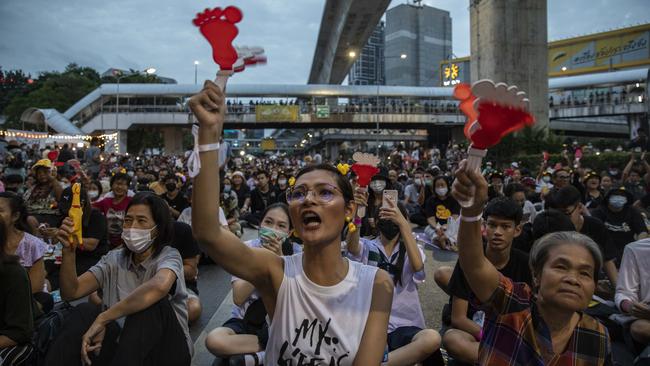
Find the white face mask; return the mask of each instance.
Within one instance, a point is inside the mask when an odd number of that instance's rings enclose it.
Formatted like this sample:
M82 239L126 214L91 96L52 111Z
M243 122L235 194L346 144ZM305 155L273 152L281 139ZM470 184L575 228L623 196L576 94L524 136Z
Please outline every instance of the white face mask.
M71 186L69 185L71 184L67 183L62 182L61 185L62 188L65 189L69 187Z
M151 238L151 233L156 227L149 229L125 228L122 233L121 237L125 243L128 249L135 253L141 253L148 249L151 245L155 238Z
M278 184L283 186L287 184L287 179L279 179L278 182Z
M448 192L448 188L444 187L442 188L436 188L435 191L437 195L441 196L445 196Z
M385 188L386 186L386 182L382 180L375 180L370 183L370 187L374 192L378 193L382 192Z
M97 191L88 191L88 195L91 200L95 200L99 196L99 192Z
M423 184L423 180L419 178L416 178L414 181L415 185L420 186Z

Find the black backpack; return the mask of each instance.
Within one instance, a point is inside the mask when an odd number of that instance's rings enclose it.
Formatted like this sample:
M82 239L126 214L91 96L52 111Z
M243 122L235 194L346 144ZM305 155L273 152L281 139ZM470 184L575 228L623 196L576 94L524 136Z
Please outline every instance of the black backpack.
M36 322L34 334L32 340L32 344L34 348L34 366L40 366L45 364L45 359L50 345L58 335L64 324L66 319L74 308L66 302L62 302L55 305L55 307L48 313L43 316Z

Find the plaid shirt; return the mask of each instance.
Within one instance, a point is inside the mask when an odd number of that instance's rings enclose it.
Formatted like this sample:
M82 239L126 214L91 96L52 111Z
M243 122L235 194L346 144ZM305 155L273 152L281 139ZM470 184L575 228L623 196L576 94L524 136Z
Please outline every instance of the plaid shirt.
M610 341L606 328L595 319L583 313L563 353L555 355L552 348L552 341L548 327L536 309L534 296L529 286L523 283L515 283L510 279L500 274L499 285L490 299L482 306L486 313L484 328L484 334L479 346L479 364L492 366L509 365L559 365L612 365Z

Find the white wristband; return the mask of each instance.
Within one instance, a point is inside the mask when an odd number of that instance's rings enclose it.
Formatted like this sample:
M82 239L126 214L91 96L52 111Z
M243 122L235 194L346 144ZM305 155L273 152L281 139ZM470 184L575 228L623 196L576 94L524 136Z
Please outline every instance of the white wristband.
M468 222L477 222L482 219L483 214L482 213L476 216L471 217L463 216L461 212L460 219L461 221Z
M198 145L198 151L201 152L215 151L220 149L220 143L211 143L213 144Z

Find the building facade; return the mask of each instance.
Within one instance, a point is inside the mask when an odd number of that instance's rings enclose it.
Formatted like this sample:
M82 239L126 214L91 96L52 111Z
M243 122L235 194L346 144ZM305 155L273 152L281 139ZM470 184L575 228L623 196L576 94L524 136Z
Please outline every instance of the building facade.
M386 15L385 45L386 85L417 86L437 86L440 82L440 62L449 58L452 54L452 37L451 18L448 11L424 5L402 4L387 10ZM405 59L402 55L406 55Z
M382 20L377 26L359 54L351 68L348 77L348 85L385 85L384 41L385 31L385 25Z

